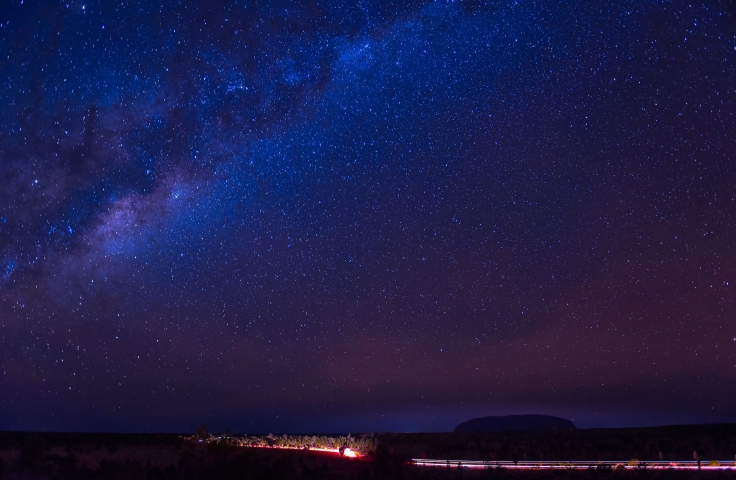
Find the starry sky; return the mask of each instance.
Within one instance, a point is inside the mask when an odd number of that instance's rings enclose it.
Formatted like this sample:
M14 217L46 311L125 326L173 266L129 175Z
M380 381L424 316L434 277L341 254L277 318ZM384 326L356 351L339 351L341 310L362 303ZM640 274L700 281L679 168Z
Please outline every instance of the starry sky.
M203 422L213 430L254 433L303 432L443 431L473 416L524 413L558 414L583 428L736 421L736 8L731 1L530 1L243 0L195 2L7 0L0 17L0 429L191 432Z

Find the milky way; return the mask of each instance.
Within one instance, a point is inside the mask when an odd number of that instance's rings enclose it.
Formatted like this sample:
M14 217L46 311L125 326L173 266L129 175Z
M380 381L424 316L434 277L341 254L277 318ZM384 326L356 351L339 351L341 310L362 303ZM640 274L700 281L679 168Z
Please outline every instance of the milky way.
M731 2L534 2L530 1L342 2L137 2L13 0L0 14L0 429L190 431L205 422L210 428L250 433L445 430L475 415L541 412L573 419L580 427L736 421L736 122L736 10Z

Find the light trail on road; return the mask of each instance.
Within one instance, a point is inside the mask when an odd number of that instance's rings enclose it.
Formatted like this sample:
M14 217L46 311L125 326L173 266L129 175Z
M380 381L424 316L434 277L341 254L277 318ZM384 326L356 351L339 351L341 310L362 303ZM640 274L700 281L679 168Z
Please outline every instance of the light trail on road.
M517 462L507 461L440 460L436 459L411 459L413 465L426 467L445 468L491 469L496 468L520 470L587 470L591 469L612 470L686 470L719 471L736 470L736 463L732 461L717 461L701 462L699 466L697 461L679 461L675 462L667 461L574 461L567 462L557 461L521 461Z

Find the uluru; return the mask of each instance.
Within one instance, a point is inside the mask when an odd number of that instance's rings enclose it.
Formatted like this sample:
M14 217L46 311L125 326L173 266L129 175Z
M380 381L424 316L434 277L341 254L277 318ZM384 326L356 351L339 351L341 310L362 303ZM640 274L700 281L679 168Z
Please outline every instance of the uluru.
M569 420L547 415L531 414L525 415L491 416L477 418L466 421L458 425L453 431L457 433L505 432L510 431L533 432L576 430L576 426Z

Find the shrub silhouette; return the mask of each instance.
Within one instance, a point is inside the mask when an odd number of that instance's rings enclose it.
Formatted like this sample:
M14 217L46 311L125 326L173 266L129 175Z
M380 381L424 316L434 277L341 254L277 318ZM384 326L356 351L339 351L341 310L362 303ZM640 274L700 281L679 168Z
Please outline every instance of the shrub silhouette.
M194 438L200 440L198 439L204 440L208 439L210 435L207 428L205 424L201 424L196 431L194 435Z
M36 470L40 465L44 455L49 449L44 437L40 434L34 433L26 436L22 444L20 452L20 462L23 467L30 470Z

